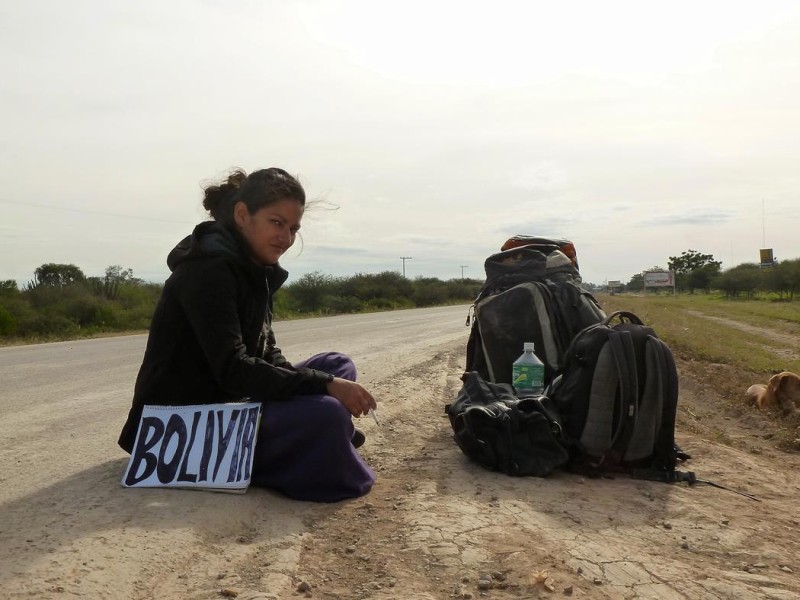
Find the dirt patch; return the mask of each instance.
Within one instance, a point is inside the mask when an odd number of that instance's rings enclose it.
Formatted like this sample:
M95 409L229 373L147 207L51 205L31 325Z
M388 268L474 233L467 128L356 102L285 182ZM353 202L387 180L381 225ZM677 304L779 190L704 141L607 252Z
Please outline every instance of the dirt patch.
M457 392L459 355L454 352L440 357L426 373L408 372L396 382L413 408L393 415L384 431L371 437L367 454L382 476L371 496L314 518L309 529L315 533L302 553L303 577L320 598L526 598L555 595L590 598L790 598L800 594L796 576L800 547L795 535L799 521L794 507L800 484L798 456L779 452L769 442L770 423L762 416L744 410L738 415L715 414L713 395L691 380L682 378L679 442L694 457L686 466L702 478L731 489L725 490L699 484L692 487L619 479L592 480L560 473L545 479L515 478L485 471L465 460L453 443L441 407ZM717 438L721 429L738 442L732 446ZM760 503L737 494L737 490L758 496Z

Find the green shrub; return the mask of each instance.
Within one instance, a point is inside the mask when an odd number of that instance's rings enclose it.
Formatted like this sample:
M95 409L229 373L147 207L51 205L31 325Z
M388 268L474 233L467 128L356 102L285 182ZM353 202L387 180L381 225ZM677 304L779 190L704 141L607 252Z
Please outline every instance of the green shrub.
M15 334L16 330L16 320L12 314L7 309L0 305L0 335L5 336L9 336Z

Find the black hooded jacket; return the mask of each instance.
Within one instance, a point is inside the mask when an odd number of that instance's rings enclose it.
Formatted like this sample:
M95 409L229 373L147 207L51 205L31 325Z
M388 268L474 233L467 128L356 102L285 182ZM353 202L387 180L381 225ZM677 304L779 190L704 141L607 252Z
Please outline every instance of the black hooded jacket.
M250 259L244 241L238 233L210 220L200 224L172 250L166 261L172 272L167 280L153 316L145 354L136 382L132 406L119 438L119 445L128 452L132 450L144 405L186 405L236 401L246 397L270 400L286 400L295 394L324 393L332 375L309 369L295 369L282 355L271 328L272 295L286 280L288 273L278 265L262 267Z

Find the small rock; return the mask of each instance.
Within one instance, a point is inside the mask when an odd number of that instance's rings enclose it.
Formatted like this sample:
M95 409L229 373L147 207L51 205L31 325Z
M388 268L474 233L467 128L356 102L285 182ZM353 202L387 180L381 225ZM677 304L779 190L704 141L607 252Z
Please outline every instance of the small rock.
M663 528L669 530L673 529L672 528L672 524L668 522L664 522L663 524Z
M302 593L306 593L311 591L311 585L307 582L305 581L301 581L298 585L296 589L298 592Z
M681 548L684 549L689 549L689 545L688 542L685 541L681 543Z
M722 525L727 526L730 524L730 519L723 519L721 522Z
M460 600L470 600L474 597L471 592L464 590L459 586L456 586L453 592L452 597L456 598Z
M478 589L481 590L487 590L491 589L492 585L492 581L489 579L479 579L477 585Z
M574 589L572 585L568 585L570 586L566 586L563 590L563 594L566 596L572 596L574 591Z
M785 565L781 565L780 568L781 571L789 573L793 573L793 571L789 566Z
M602 580L599 578L595 577L593 580L593 583L596 585L602 585Z
M229 588L225 588L221 590L220 591L220 595L224 597L231 598L235 598L239 595L239 591Z
M493 580L500 581L504 581L506 577L504 573L496 571L491 573L491 577Z
M346 552L349 553L353 553L357 550L356 546L352 545L346 548Z
M580 575L584 572L583 571L582 567L578 567L576 571L578 575Z

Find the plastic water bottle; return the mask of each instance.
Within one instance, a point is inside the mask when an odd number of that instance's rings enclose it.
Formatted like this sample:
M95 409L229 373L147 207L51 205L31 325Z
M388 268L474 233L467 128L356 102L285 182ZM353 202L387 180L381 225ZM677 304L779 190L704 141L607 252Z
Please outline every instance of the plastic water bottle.
M539 395L543 392L544 386L544 365L534 352L536 345L532 342L525 342L523 346L524 350L523 354L513 363L512 370L512 383L519 396L530 395Z

